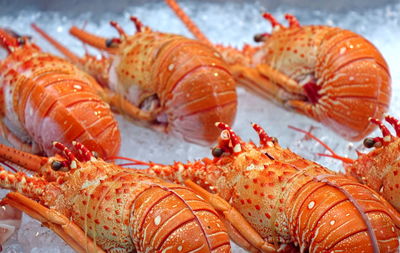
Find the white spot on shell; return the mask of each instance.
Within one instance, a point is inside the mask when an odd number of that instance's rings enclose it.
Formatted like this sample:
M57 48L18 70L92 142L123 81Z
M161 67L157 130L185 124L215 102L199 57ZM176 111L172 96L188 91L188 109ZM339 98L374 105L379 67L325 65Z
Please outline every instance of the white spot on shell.
M351 76L349 78L350 81L354 80L354 78L355 77Z
M171 64L168 66L168 70L171 71L173 70L175 66L173 65L175 64Z
M161 217L160 216L156 216L158 217L155 217L154 222L154 224L158 226L159 225L161 221Z
M177 249L178 251L182 251L183 247L181 245L177 247Z
M346 51L346 47L342 47L340 50L340 54L344 54Z
M216 52L214 52L214 56L219 58L220 56L220 54Z
M312 201L308 204L308 208L311 209L315 206L315 202L313 201Z
M72 161L70 165L70 168L74 169L77 168L77 164L76 161Z
M334 225L335 224L335 220L331 220L330 223L330 225Z
M77 84L76 84L72 86L74 87L72 88L78 89L76 90L81 90L82 88L82 86Z
M391 140L391 136L389 135L387 136L386 136L383 138L385 142L390 142Z
M236 144L233 149L234 153L237 153L242 151L241 146L240 144Z

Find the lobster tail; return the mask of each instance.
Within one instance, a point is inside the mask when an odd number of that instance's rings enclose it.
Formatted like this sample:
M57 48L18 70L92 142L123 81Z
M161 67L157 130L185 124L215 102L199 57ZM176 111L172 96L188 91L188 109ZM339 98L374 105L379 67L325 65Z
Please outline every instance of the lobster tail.
M387 63L377 49L368 41L364 38L350 31L337 28L333 29L324 36L317 57L315 76L322 86L319 92L320 98L318 102L320 109L316 112L317 116L322 123L328 126L346 138L352 140L359 140L372 131L376 127L367 120L370 117L382 119L383 115L388 109L391 93L391 79Z
M171 250L171 252L187 252L191 251L206 252L230 252L230 243L228 235L216 211L209 206L205 200L201 199L189 189L184 187L172 184L165 184L165 185L153 186L144 191L136 200L133 207L135 209L133 221L133 231L134 237L140 239L134 243L139 251L143 251L151 245L154 251L160 252L167 249ZM187 238L198 238L198 240L191 240Z
M43 151L49 155L56 153L51 144L55 141L66 143L70 148L72 140L79 141L104 158L118 153L120 145L120 135L117 122L114 118L109 107L98 94L101 90L100 86L88 75L80 71L73 65L60 58L41 52L31 47L26 47L21 50L17 50L4 60L1 79L5 82L3 87L5 115L9 120L4 120L3 125L10 128L10 132L32 147L30 151L38 153ZM7 83L7 81L14 77L15 83ZM19 71L10 71L15 69Z
M370 188L340 176L330 175L319 175L315 179L302 186L300 190L295 194L293 204L290 208L289 215L289 226L291 226L295 237L301 248L309 248L309 252L318 252L322 249L328 249L332 251L360 252L361 250L369 248L369 252L395 252L398 246L397 231L398 224L394 225L386 205L382 201Z
M237 98L234 81L224 62L216 51L203 43L182 38L169 43L162 47L158 56L159 59L154 67L153 73L157 73L158 77L155 77L159 83L164 83L165 87L160 85L158 93L161 97L160 101L165 101L164 107L166 108L165 114L168 118L169 130L189 141L199 143L206 144L214 142L219 134L219 130L214 127L214 123L221 121L232 125L236 112L237 102Z

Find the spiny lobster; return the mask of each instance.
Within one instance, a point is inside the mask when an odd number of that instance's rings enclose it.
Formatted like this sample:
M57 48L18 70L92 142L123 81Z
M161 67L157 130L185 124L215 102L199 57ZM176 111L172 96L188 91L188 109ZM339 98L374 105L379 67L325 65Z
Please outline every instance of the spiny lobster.
M303 132L323 145L331 154L318 154L322 156L326 156L341 160L344 164L344 168L347 174L348 175L356 178L359 182L367 185L379 193L400 212L400 197L399 193L400 189L400 162L399 158L400 144L400 125L399 121L390 115L386 115L385 119L394 129L396 133L396 136L392 135L387 127L378 119L374 118L370 118L371 123L378 125L382 133L383 137L367 138L364 139L364 146L367 148L374 148L373 151L366 153L357 152L358 158L356 159L352 159L338 155L330 148L320 140L310 133L297 128L291 127L296 130Z
M75 27L70 28L70 33L82 41L101 50L108 52L111 56L99 60L88 54L83 58L79 58L67 50L43 31L34 26L34 28L65 55L77 64L97 78L102 84L110 89L110 104L132 118L137 119L163 131L170 132L192 142L203 144L213 143L218 138L218 132L212 126L215 121L222 121L233 122L236 114L237 97L233 78L226 64L216 50L204 43L177 35L157 32L153 32L149 27L145 27L136 17L130 17L136 26L137 32L132 36L128 36L116 22L110 22L120 33L120 38L107 39L93 35Z
M32 155L0 144L0 158L35 172L33 177L21 172L13 173L0 168L0 187L14 191L7 194L2 203L18 208L53 230L78 252L230 252L230 243L228 235L218 213L204 200L187 187L166 182L160 179L133 170L125 169L96 157L82 144L74 142L75 154L61 143L55 142L54 146L63 153L49 158Z
M177 183L186 183L212 204L216 210L222 212L231 238L243 247L253 251L258 249L264 252L288 251L294 249L294 245L298 245L302 252L390 252L396 252L399 246L398 233L400 226L400 214L377 193L368 187L329 170L299 156L287 149L281 148L276 139L271 137L258 125L253 125L260 138L260 145L243 142L227 124L217 123L218 128L222 129L218 144L212 151L214 158L184 164L179 162L169 166L132 160L137 164L146 165L145 173L152 174Z
M256 91L277 103L320 122L345 138L351 140L360 140L373 130L376 126L368 121L369 116L380 119L388 109L391 95L391 77L387 63L376 47L370 42L361 36L351 31L335 27L311 25L301 26L295 16L288 14L285 17L289 23L288 27L283 26L269 13L264 13L263 17L272 24L272 33L257 34L254 39L263 45L254 47L246 44L242 50L219 45L215 46L228 64L230 70L238 83ZM211 44L198 28L174 0L165 0L196 38Z
M1 87L0 94L0 132L8 141L19 149L33 153L39 153L43 152L51 156L55 151L52 144L54 140L70 143L75 140L83 143L102 157L114 156L119 152L120 144L120 135L117 122L114 118L109 106L101 98L102 88L92 77L80 70L72 64L63 59L41 51L39 47L30 41L28 37L19 35L10 30L0 28L0 46L8 50L8 56L0 62L0 83Z

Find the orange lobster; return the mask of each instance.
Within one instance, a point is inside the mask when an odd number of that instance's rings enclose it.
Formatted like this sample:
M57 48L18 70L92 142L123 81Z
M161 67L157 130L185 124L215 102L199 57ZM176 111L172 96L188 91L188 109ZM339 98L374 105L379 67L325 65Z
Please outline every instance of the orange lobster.
M391 78L387 63L374 45L356 33L343 29L326 26L301 26L296 18L288 13L285 17L289 23L289 27L285 27L281 24L269 13L264 13L263 17L272 24L272 34L267 33L256 35L255 40L264 44L254 47L246 44L242 50L221 46L216 47L230 66L230 70L238 82L286 107L320 122L347 139L352 140L360 140L376 127L368 121L368 117L381 118L388 109L391 95ZM197 38L211 44L174 0L165 0Z
M57 142L53 145L62 151L62 155L48 158L33 155L0 145L0 157L37 173L31 177L21 172L13 173L0 168L0 187L12 190L2 202L22 210L54 231L78 252L230 252L230 241L225 228L216 211L204 200L187 187L165 182L157 178L117 166L94 157L91 152L80 143L73 142L76 154L63 145Z
M1 86L0 97L0 130L2 134L8 141L19 149L33 153L39 153L43 152L49 155L54 154L52 141L59 141L70 143L74 140L80 141L103 157L115 155L119 152L120 144L120 135L117 122L114 118L109 106L101 98L102 89L93 78L65 60L47 53L42 52L38 46L30 42L28 38L6 29L0 29L0 45L7 50L9 54L7 58L0 62L0 82Z
M323 145L331 154L318 154L322 156L326 156L341 160L344 164L345 171L348 175L356 178L359 182L367 185L379 193L400 212L400 197L399 193L400 185L400 162L398 158L400 149L400 122L392 116L386 115L385 119L394 129L396 133L396 136L392 135L383 122L375 118L370 118L371 123L378 125L381 130L383 137L368 138L364 139L364 146L368 148L375 148L372 152L366 153L357 152L358 156L355 160L337 155L334 151L321 141L310 133L293 127L295 130L303 132Z
M281 148L276 139L267 135L261 127L255 124L253 126L260 136L260 146L242 141L226 124L218 123L217 126L222 129L218 144L212 151L214 158L185 164L178 162L171 166L135 161L135 163L149 166L145 172L179 183L185 182L211 203L217 211L222 212L231 238L243 247L253 251L258 249L264 252L288 251L294 249L294 245L298 245L303 252L396 252L399 246L398 233L400 226L400 216L395 209L371 188L335 173L317 164L303 158L286 149Z
M63 53L77 64L97 78L105 86L111 89L110 94L110 104L129 116L147 123L163 131L171 132L175 135L181 136L188 141L203 144L209 144L217 139L218 133L213 126L214 122L223 120L232 123L236 115L237 97L233 78L226 64L216 50L204 43L176 35L150 31L151 29L142 25L135 16L130 19L135 23L137 31L133 36L128 36L116 22L110 22L120 33L120 38L106 39L95 36L75 27L71 28L70 33L84 42L109 53L110 57L99 60L89 55L83 58L78 58L37 27L33 27Z

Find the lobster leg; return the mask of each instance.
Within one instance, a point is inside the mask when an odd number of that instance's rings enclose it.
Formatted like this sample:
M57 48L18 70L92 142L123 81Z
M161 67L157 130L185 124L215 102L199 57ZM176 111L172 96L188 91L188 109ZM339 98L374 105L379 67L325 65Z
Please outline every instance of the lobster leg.
M275 246L267 242L262 238L238 211L227 202L223 199L217 195L208 192L200 186L196 184L190 180L185 181L185 185L191 188L198 194L208 201L216 210L223 213L225 219L236 229L238 233L233 235L234 241L240 244L243 240L247 241L251 244L250 248L246 248L249 250L253 249L255 247L264 252L276 252ZM246 247L246 244L241 244L242 247ZM232 232L232 229L229 231Z
M128 101L122 96L107 89L106 88L107 93L103 97L104 100L111 106L114 111L121 112L129 117L139 120L149 122L155 120L155 116L146 111L142 110Z
M8 204L26 213L30 216L40 221L56 233L75 250L78 252L104 252L100 247L95 244L92 240L85 235L84 231L76 225L72 223L69 219L55 210L51 210L32 200L19 193L12 192L7 195L3 201L3 203Z

